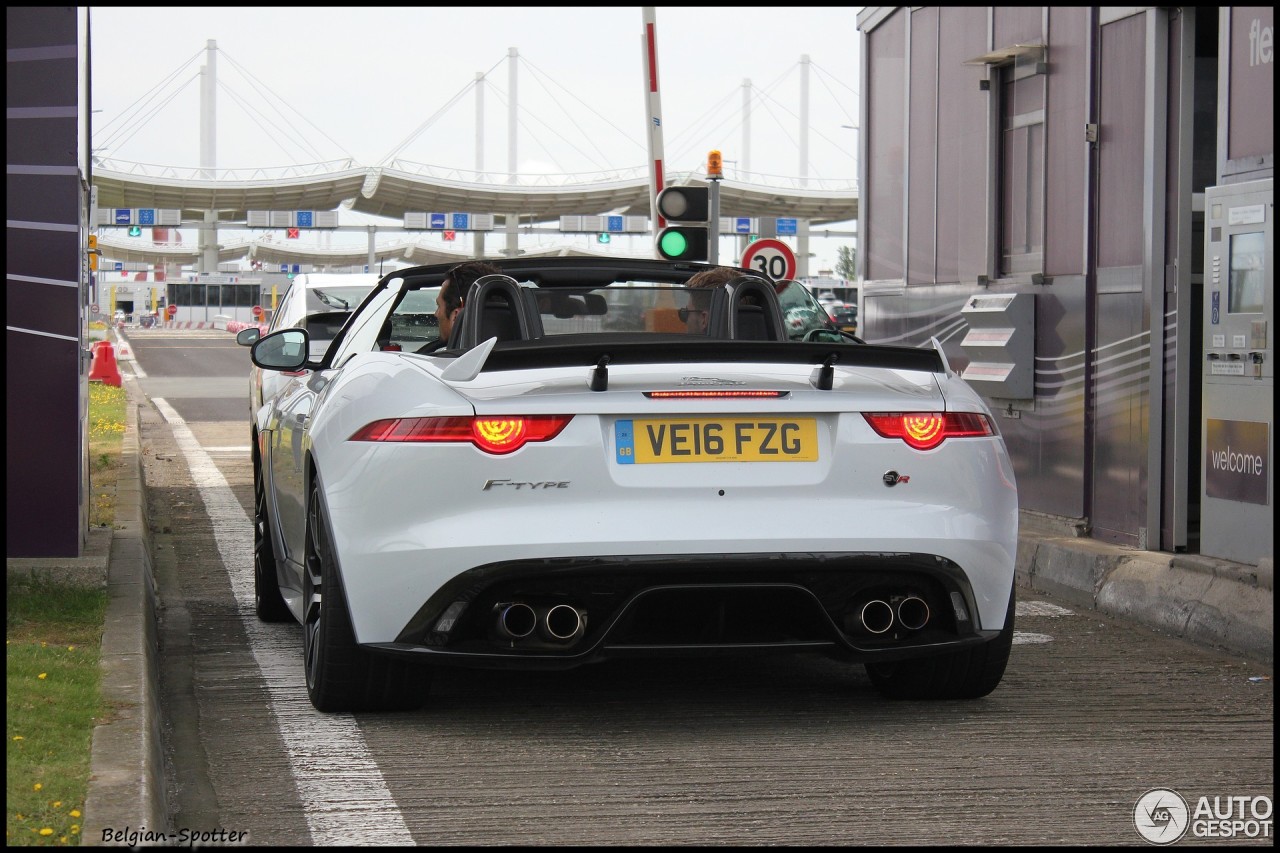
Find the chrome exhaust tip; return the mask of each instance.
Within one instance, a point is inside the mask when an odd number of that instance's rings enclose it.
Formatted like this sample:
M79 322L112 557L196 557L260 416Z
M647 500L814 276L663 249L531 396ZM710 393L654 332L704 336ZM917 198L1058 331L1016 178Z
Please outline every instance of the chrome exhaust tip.
M914 631L923 628L927 623L930 617L930 610L926 602L918 596L911 595L902 599L897 606L897 617L899 622L905 629Z
M572 639L581 634L583 630L583 615L577 608L567 604L558 604L547 610L542 621L542 628L547 639L557 641L564 641Z
M514 603L500 603L495 606L495 610L498 614L497 619L497 627L500 634L511 639L521 639L530 635L537 626L537 615L533 608L524 603L516 602Z
M872 634L882 634L886 632L892 627L894 620L894 609L888 602L878 599L874 599L864 604L858 611L859 622L862 628Z

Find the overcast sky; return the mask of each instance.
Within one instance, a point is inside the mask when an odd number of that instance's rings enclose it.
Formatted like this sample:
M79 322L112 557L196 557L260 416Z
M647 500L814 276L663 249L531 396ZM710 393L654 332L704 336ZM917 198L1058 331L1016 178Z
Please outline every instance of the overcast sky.
M483 167L492 173L508 171L509 48L517 48L517 171L522 174L590 173L643 167L647 160L642 8L636 7L524 9L476 7L335 8L92 7L94 147L107 160L191 168L200 166L200 72L208 39L217 41L217 168L284 167L349 158L364 166L378 166L392 156L417 163L469 171L477 168L475 75L485 73ZM667 171L701 170L707 150L719 148L729 167L780 177L800 176L801 55L810 59L807 175L816 182L853 180L857 133L841 127L858 123L860 92L856 7L722 9L657 6L656 27ZM744 146L743 83L751 80L750 143ZM835 248L814 246L820 264L833 264Z

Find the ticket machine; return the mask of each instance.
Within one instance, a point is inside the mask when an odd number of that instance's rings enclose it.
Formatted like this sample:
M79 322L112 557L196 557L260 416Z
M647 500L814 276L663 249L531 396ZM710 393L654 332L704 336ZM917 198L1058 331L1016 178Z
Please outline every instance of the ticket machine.
M1204 316L1202 394L1202 437L1201 554L1252 564L1273 554L1274 448L1274 212L1272 179L1207 188L1205 200Z

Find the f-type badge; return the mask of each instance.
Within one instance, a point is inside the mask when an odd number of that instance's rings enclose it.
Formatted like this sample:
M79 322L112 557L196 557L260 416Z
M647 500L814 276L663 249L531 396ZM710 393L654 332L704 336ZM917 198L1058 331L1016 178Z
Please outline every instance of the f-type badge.
M908 483L910 478L909 475L900 475L897 471L889 470L883 476L883 481L886 486L892 487L899 483Z

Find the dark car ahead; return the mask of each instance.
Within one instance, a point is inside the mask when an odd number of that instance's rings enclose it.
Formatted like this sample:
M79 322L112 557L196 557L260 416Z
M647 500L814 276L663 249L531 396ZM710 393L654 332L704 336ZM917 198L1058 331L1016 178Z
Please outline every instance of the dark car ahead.
M856 335L858 326L857 317L857 305L847 305L843 307L836 309L832 312L832 317L836 327L845 332Z

